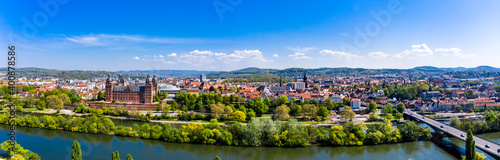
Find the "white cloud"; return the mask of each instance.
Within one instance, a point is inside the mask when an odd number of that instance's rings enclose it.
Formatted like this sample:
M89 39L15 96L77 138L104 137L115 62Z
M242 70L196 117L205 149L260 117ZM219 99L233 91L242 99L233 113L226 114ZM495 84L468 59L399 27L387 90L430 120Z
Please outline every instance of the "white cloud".
M287 49L297 52L301 53L305 53L312 50L317 49L313 47L306 47L302 48L298 47L292 48L294 47L287 47Z
M159 58L164 58L164 56L160 55L159 54Z
M273 57L279 57L278 54L273 54Z
M370 52L368 55L373 58L377 59L381 58L385 58L389 56L389 55L379 51L377 52Z
M216 61L219 62L225 63L246 62L271 62L271 60L268 60L263 57L262 53L258 50L236 50L232 53L231 54L221 53L215 53L211 51L203 51L195 50L188 53L189 54L180 55L179 58L179 62L187 63L197 65L212 63Z
M419 45L412 45L410 50L406 50L398 54L394 55L395 58L400 58L416 59L425 57L434 55L433 54L433 52L426 44L423 44Z
M150 37L138 35L121 35L99 34L87 34L89 35L75 36L65 36L66 40L76 43L94 45L123 45L123 43L131 42L132 44L139 43L148 43L169 44L186 44L203 43L210 42L213 40L208 40L196 38L186 38L164 37Z
M306 59L311 59L311 57L306 56L305 53L301 53L297 52L291 55L288 56L291 57L295 60Z
M319 52L320 54L336 56L339 58L347 59L358 58L362 57L355 54L348 53L339 51L325 50L323 50Z
M174 64L174 62L170 61L166 61L162 63L170 64Z
M258 50L245 50L239 51L241 50L235 50L234 53L230 54L226 56L226 59L230 61L240 62L243 61L248 62L252 61L259 62L268 62L271 60L267 60L263 57L262 52L261 52Z
M294 47L296 48L291 47L287 47L287 49L294 51L295 51L295 53L288 56L293 58L293 60L307 59L311 59L311 57L307 56L306 55L307 52L313 50L317 49L318 48L310 47L302 47L304 48L298 47Z
M137 57L133 57L133 59L137 60L141 59L140 58L136 56Z
M92 45L102 45L102 44L98 42L98 38L93 36L81 36L77 37L66 37L66 40L68 40L75 43L85 44Z
M479 56L476 54L463 54L461 49L457 48L439 48L434 50L436 51L434 52L438 52L446 56L452 56L460 58L470 58Z
M178 55L176 53L172 53L166 56L170 57L176 57Z
M214 54L210 51L205 51L193 50L195 51L191 51L190 54L199 55L212 55Z

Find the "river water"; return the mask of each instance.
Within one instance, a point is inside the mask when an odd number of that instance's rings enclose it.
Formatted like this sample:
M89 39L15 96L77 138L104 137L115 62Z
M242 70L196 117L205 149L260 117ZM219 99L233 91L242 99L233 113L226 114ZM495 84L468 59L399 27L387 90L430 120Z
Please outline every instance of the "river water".
M44 159L57 160L70 159L72 140L79 140L82 150L83 159L111 159L112 152L119 151L121 159L125 159L126 155L131 154L137 160L157 159L210 160L217 156L224 160L243 159L290 159L294 160L305 159L379 159L388 160L399 159L403 160L412 159L436 159L443 160L456 158L431 142L427 141L421 142L414 142L394 144L387 144L372 146L338 147L320 147L318 146L299 148L259 147L241 147L188 144L170 143L159 141L136 138L79 133L57 130L51 130L22 127L17 127L16 130L17 141L25 148L39 154ZM5 135L2 141L7 140L8 125L0 125L0 135ZM500 133L496 139L500 142Z

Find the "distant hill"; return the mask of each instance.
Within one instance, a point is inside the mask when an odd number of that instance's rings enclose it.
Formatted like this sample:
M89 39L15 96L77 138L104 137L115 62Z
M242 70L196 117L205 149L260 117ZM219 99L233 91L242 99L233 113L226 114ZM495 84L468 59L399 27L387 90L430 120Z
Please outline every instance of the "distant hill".
M206 71L188 70L133 70L129 71L117 71L117 73L124 74L134 75L141 76L145 76L148 74L152 75L153 74L157 75L158 76L201 76L199 75L204 74L206 75L221 72L219 71Z
M242 75L255 74L264 73L268 73L273 72L278 70L276 69L263 69L255 67L248 67L250 68L246 68L238 70L227 72L217 72L209 75L213 76L217 76L234 75Z
M63 70L47 69L39 68L30 67L26 68L16 68L16 74L20 76L26 77L28 76L33 77L50 76L62 79L62 80L71 79L89 79L105 77L108 74L115 74L117 73L106 71L94 71L72 70ZM5 73L6 73L7 69L8 68L0 68L0 72Z
M411 70L414 70L424 72L445 72L449 71L449 70L441 68L439 68L431 66L418 66L420 67L415 67Z
M429 66L419 66L421 67L417 67L413 68L414 70L432 72L461 72L465 71L488 72L500 72L500 68L497 68L489 66L480 66L472 68L459 67L451 68L441 68Z
M348 68L344 67L336 68L326 68L328 67L314 69L294 68L289 68L280 70L278 69L264 69L255 67L251 67L232 71L209 71L187 70L137 70L112 72L108 71L95 71L73 70L61 70L37 68L33 67L23 68L16 68L17 75L26 77L27 76L51 76L59 78L63 80L70 79L83 79L102 78L109 74L115 75L117 74L121 74L127 77L138 78L144 78L145 75L150 74L155 74L159 76L197 76L204 74L213 78L216 77L228 77L237 78L241 77L245 78L256 77L265 77L269 79L279 79L278 76L295 77L299 77L303 76L304 69L309 76L323 76L327 75L334 76L351 76L358 75L381 74L394 74L405 73L426 72L430 73L449 72L476 71L474 72L500 72L500 68L497 68L489 66L480 66L472 68L457 67L453 68L442 68L430 66L420 66L410 69L377 69L355 68ZM0 75L6 74L7 68L0 68ZM250 75L257 75L255 76L248 76Z

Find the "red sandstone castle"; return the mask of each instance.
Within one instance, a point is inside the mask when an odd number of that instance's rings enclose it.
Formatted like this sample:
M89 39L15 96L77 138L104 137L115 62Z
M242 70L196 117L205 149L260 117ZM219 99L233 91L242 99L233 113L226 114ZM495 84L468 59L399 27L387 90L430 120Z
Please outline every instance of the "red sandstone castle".
M105 98L106 102L116 102L139 103L153 103L153 98L155 94L158 90L158 86L155 75L151 78L148 74L144 84L140 84L130 85L126 84L126 83L120 74L118 80L116 83L110 79L110 75L109 74L106 80L105 93Z

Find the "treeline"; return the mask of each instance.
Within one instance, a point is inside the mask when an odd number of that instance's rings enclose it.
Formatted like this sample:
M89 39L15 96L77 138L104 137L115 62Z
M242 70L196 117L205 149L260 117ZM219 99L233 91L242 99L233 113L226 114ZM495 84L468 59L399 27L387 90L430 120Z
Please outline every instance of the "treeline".
M260 82L279 83L281 79L282 83L293 82L293 80L289 78L285 78L271 74L267 73L257 73L259 74L255 74L235 75L224 75L224 76L229 79L223 81L223 83L241 83Z
M30 160L39 160L41 159L39 155L27 149L25 149L19 144L16 141L12 142L9 140L7 140L0 144L0 150L10 156L11 156L10 159L13 160L25 160L23 159Z
M168 142L181 143L209 144L222 145L245 146L268 146L291 147L302 147L314 144L333 146L393 143L408 141L425 140L431 138L430 128L425 129L411 121L408 121L402 125L393 129L391 122L377 123L374 128L369 129L362 123L358 124L348 123L344 126L336 125L332 126L329 130L325 128L312 126L305 126L294 119L284 122L277 120L275 121L268 117L264 118L252 118L249 123L245 126L239 123L235 123L228 126L223 126L219 125L217 120L213 119L210 124L206 125L191 123L183 126L179 129L172 127L168 124L160 125L156 124L152 126L147 122L141 125L135 124L131 127L117 126L108 118L101 116L93 116L85 118L79 117L68 117L44 115L39 117L27 115L23 117L16 117L11 123L9 120L9 115L5 113L0 115L0 123L38 128L51 129L59 129L76 132L100 134L106 134L160 140Z
M274 98L265 97L264 99L257 97L242 104L240 98L234 95L228 96L221 96L220 94L208 93L201 93L200 95L185 93L176 93L176 99L179 103L175 101L170 105L168 104L159 104L156 111L173 111L178 109L184 111L196 110L202 112L208 111L213 114L208 118L215 118L221 120L229 120L233 113L240 111L245 115L248 121L252 117L260 116L265 113L274 113L275 117L274 119L287 120L290 116L297 117L301 117L309 119L318 119L328 117L328 110L338 109L340 106L349 105L350 101L345 98L341 104L334 104L329 97L319 103L315 98L311 101L307 100L303 101L297 101L296 97L289 100L287 96L282 96ZM180 120L186 120L189 114L189 120L197 119L203 119L208 120L208 119L194 113L184 113Z
M257 97L251 100L247 101L243 98L233 95L228 96L226 95L222 96L221 94L217 93L200 93L199 95L195 94L185 93L177 93L175 96L176 101L172 102L171 105L172 109L177 109L185 111L193 110L197 110L204 111L210 110L210 105L213 104L221 103L225 105L229 105L234 108L238 108L243 105L247 108L253 109L257 114L261 114L265 113L269 111L273 112L279 106L285 104L290 108L296 106L296 105L313 104L317 107L323 106L330 110L334 109L338 109L341 105L350 105L348 99L344 100L341 104L334 104L328 96L323 102L319 102L315 99L308 101L310 100L299 101L295 98L289 99L285 96L275 97L270 98L268 97L261 98Z
M38 110L42 110L48 108L54 109L58 110L63 108L64 104L71 104L79 102L82 98L78 95L75 89L70 90L66 88L62 88L56 89L49 91L40 91L36 96L35 92L36 86L29 86L23 85L21 91L26 92L24 91L31 93L26 97L16 98L12 98L11 94L7 87L7 85L3 85L0 90L1 94L3 94L3 99L7 99L15 105L17 111L21 111L25 108L37 108ZM5 102L4 101L0 102L0 107L4 108Z
M488 110L484 112L485 117L484 121L480 120L461 120L456 116L452 116L450 119L450 125L461 130L466 131L470 129L472 132L477 134L482 133L493 132L500 131L500 112L496 111Z
M19 76L26 77L35 77L48 76L52 76L58 78L62 80L73 79L78 79L83 80L97 78L102 78L106 76L108 74L117 74L113 72L103 71L93 71L71 70L56 70L52 69L34 68L19 68L17 69L16 70L16 74L17 72ZM5 71L8 69L6 68L0 68L0 71Z
M371 93L375 93L376 91L380 89L380 90L384 91L385 96L389 98L395 98L399 100L404 99L408 99L410 100L420 98L423 92L432 91L439 91L444 94L444 89L440 88L432 88L434 87L428 85L428 83L421 83L413 82L413 83L406 85L389 84L381 85L367 85L363 84L357 87L362 88L370 88L371 92Z

